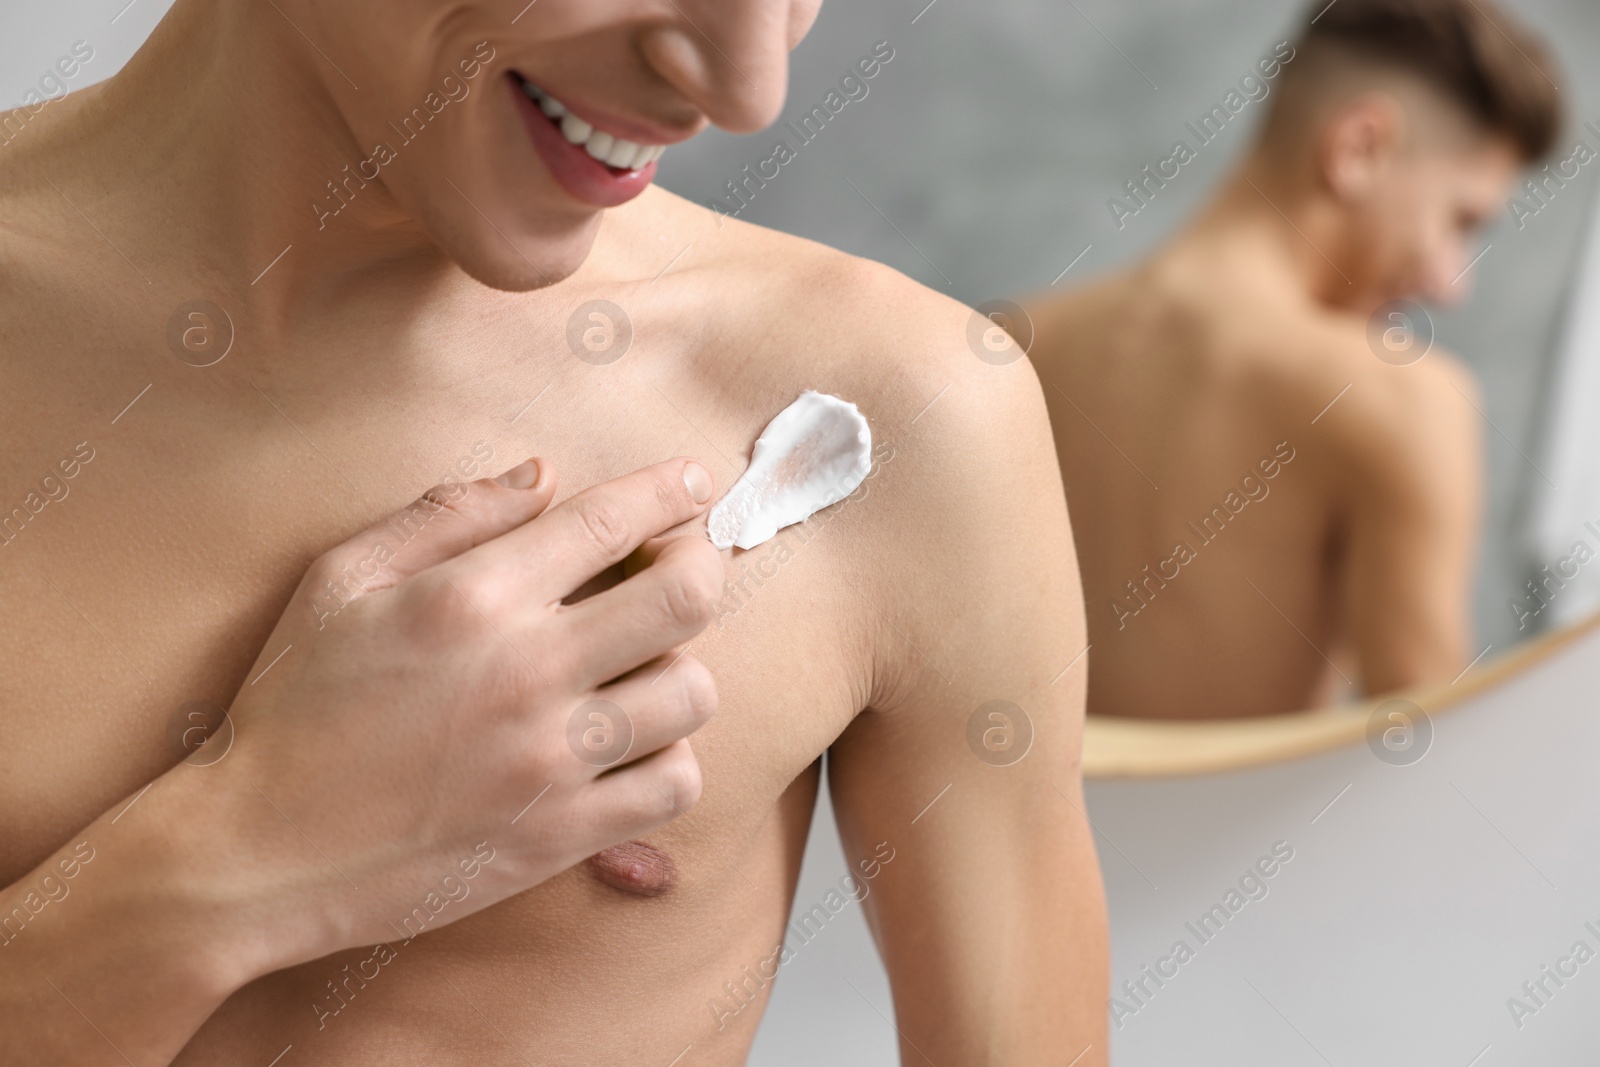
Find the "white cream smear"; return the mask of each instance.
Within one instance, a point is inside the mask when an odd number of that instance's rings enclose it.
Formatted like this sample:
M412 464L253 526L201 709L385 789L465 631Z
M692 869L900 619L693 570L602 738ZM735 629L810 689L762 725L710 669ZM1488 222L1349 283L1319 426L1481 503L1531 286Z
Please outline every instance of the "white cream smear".
M754 444L751 461L745 472L712 511L708 521L708 535L718 549L751 549L771 539L781 529L803 521L819 511L846 498L861 484L871 468L871 433L866 419L853 403L809 389L771 421Z

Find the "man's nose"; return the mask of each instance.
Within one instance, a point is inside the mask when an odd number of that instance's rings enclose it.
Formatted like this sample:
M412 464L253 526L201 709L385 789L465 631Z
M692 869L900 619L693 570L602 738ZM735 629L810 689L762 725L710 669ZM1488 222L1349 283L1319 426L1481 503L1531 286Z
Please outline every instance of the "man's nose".
M776 121L786 95L790 23L790 0L669 0L669 17L642 37L640 45L647 61L666 81L696 105L717 126L734 133L757 132Z

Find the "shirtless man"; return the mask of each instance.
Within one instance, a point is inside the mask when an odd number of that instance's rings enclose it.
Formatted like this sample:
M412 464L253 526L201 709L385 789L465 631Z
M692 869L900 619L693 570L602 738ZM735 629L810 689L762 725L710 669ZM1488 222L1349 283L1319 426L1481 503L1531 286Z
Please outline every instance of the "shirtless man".
M5 911L47 875L68 886L0 949L0 1060L15 1062L230 1064L743 1063L777 969L824 754L853 882L889 969L904 1061L960 1064L1104 1063L1107 985L1104 907L1078 770L1086 640L1070 530L1041 391L1026 360L997 368L968 350L969 312L880 266L723 218L647 186L654 171L595 164L687 139L708 124L752 132L777 117L790 50L816 15L806 0L512 0L241 4L179 0L146 46L112 81L41 108L0 152L0 331L7 352L5 499L20 499L87 440L69 485L6 546L0 852ZM650 594L673 609L618 622L617 659L600 670L543 641L601 625L590 610L645 576L564 606L561 573L613 563L668 516L686 536L651 548L657 559L704 551L706 486L678 459L640 474L658 502L650 513L570 492L677 455L697 458L726 491L765 424L808 387L855 401L872 423L876 467L855 496L749 553L731 552L721 613L680 659L625 654L646 627L678 645L715 607L716 591L683 571ZM520 708L558 690L611 699L645 733L653 700L703 683L708 668L721 697L716 717L692 736L699 767L633 783L642 807L695 811L553 877L529 856L540 808L583 822L591 728L603 752L628 718L588 716L529 728ZM444 527L395 511L436 481L482 478L532 454L563 477L553 518L591 534L588 549L549 563L521 524L542 503L486 483L449 491ZM231 702L232 747L176 767L170 737L189 701ZM692 699L637 743L647 752L707 710ZM583 118L562 129L529 104L524 78Z
M1093 654L1089 706L1095 713L1159 717L1221 717L1283 712L1454 676L1469 659L1469 595L1481 496L1481 400L1468 369L1429 341L1419 309L1385 303L1410 297L1447 304L1465 293L1474 233L1502 207L1519 165L1543 155L1558 130L1557 105L1538 44L1486 0L1321 0L1301 39L1263 62L1261 85L1274 76L1276 99L1257 143L1209 207L1178 237L1133 269L1029 307L1036 335L1031 355L1044 383L1081 554Z

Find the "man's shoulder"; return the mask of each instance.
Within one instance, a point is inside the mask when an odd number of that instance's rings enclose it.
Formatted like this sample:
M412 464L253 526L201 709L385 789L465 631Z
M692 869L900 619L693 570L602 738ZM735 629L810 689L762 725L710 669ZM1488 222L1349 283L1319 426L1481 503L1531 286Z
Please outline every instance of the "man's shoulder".
M1376 419L1400 430L1450 418L1450 413L1479 403L1475 376L1463 361L1433 340L1431 326L1409 320L1392 326L1345 312L1285 313L1255 315L1240 329L1234 356L1241 374L1272 406L1309 407L1309 417L1344 409L1365 419Z
M988 517L1009 515L1007 494L1035 497L1045 487L1063 514L1065 506L1042 390L1023 349L974 310L887 267L810 241L689 208L703 215L693 249L682 258L676 306L703 320L700 332L716 339L693 356L695 381L747 421L750 437L806 388L836 395L855 404L868 419L875 448L869 507L850 507L837 522L863 580L914 600L904 579L913 571L929 581L917 584L917 596L929 595L962 546L993 534ZM690 242L690 233L677 233L673 241Z
M873 469L852 497L819 516L847 608L873 664L866 702L880 709L919 699L925 706L972 693L951 682L959 673L978 678L1001 663L1032 670L1027 640L996 649L984 643L1035 609L1044 616L1025 630L1057 642L1049 655L1066 663L1081 647L1081 612L1066 504L1042 390L1026 351L988 317L879 263L734 220L724 219L707 242L692 293L716 293L703 307L720 339L703 357L695 377L753 415L752 434L803 389L815 389L854 402L868 420L873 440Z
M715 270L761 295L768 306L791 311L790 328L797 334L816 333L857 346L880 348L888 358L906 349L905 339L940 342L952 338L958 343L970 309L953 299L928 288L887 265L793 235L728 218L716 218L717 235L707 251L715 254Z
M888 432L921 424L941 407L993 414L1026 403L1039 387L1022 349L970 308L915 281L891 267L799 237L722 216L678 200L668 210L697 235L683 259L682 289L715 321L717 332L726 339L713 356L720 369L735 359L749 380L832 392L858 403L874 424Z
M1328 314L1284 329L1273 357L1258 360L1258 374L1267 402L1304 415L1323 442L1328 457L1358 485L1388 484L1403 488L1467 477L1476 458L1483 402L1475 375L1462 360L1436 343L1426 322L1371 322L1354 315Z

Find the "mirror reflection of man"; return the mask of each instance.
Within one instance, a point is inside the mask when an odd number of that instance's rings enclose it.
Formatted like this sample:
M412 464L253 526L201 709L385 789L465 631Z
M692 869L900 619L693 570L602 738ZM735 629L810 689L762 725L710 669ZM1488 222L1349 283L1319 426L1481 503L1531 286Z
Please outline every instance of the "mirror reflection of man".
M1470 660L1469 592L1482 496L1479 393L1467 368L1432 343L1430 321L1412 299L1450 305L1466 295L1477 232L1503 206L1520 167L1547 153L1561 124L1547 50L1490 0L1321 0L1291 51L1282 47L1260 138L1214 200L1173 240L1130 270L1029 307L1036 333L1032 356L1044 380L1081 555L1093 651L1089 706L1094 713L1207 718L1279 712L1455 676Z

